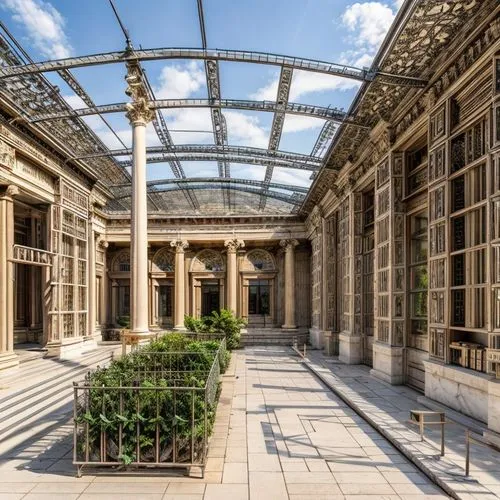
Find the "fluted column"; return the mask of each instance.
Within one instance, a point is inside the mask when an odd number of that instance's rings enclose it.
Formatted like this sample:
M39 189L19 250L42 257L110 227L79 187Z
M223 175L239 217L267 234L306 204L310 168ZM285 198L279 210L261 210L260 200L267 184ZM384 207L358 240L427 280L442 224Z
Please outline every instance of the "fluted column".
M14 233L14 208L13 197L18 194L19 190L16 186L11 185L6 188L0 188L0 305L0 370L14 367L18 365L18 358L14 351L14 264L11 260L13 257Z
M285 311L284 322L282 326L283 329L296 329L295 318L295 248L298 244L298 241L294 239L280 240L280 246L284 247L285 253L285 286L284 307Z
M227 303L226 308L236 314L237 310L237 250L244 247L244 241L237 239L232 239L224 241L224 245L227 249Z
M174 326L174 330L184 330L185 302L185 278L184 255L184 251L189 245L187 241L183 240L175 240L170 243L175 250L175 293Z
M127 63L127 73L126 80L128 85L126 94L132 98L132 102L127 104L127 117L132 125L133 133L132 199L131 222L131 334L146 334L149 330L148 311L148 269L147 198L146 173L146 124L153 119L153 113L149 107L148 96L143 82L140 68L137 62Z

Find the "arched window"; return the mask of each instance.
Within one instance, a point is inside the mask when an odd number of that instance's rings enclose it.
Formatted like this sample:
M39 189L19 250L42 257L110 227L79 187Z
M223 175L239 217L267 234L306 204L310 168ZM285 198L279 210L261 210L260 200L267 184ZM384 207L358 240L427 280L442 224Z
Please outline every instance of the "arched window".
M113 261L112 270L115 272L130 272L130 251L127 249L119 252L115 257Z
M152 265L153 263L153 272L173 272L175 268L175 255L173 251L169 248L165 248L167 247L161 249L154 255Z
M255 249L248 252L245 257L243 261L242 268L245 271L274 271L275 267L274 260L272 256L268 251L261 249Z
M219 272L225 270L225 265L224 260L219 252L210 249L206 249L201 251L197 254L193 260L191 267L191 271L196 271L200 272L206 271Z

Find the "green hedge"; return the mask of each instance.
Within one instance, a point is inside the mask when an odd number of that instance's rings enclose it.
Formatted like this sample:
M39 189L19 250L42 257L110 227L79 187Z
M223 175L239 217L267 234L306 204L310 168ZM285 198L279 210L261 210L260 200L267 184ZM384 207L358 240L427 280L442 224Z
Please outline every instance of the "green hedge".
M76 463L158 463L201 463L205 458L206 442L205 437L211 434L219 391L218 364L222 373L226 369L229 359L222 340L194 341L178 332L166 335L137 351L112 361L108 367L95 370L87 376L84 384L76 384L76 420L77 446L75 457Z

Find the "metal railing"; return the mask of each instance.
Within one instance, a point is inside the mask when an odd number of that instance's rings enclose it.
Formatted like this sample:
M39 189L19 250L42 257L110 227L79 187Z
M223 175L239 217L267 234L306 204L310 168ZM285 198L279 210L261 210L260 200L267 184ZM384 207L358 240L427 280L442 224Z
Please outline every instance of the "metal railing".
M474 432L467 428L465 432L466 444L466 453L465 476L469 476L470 468L470 454L471 456L470 445L471 443L475 443L488 448L497 452L500 452L500 446L488 440L481 435Z
M77 468L77 476L81 477L83 467L111 466L115 467L134 466L181 468L199 467L204 475L209 437L215 415L220 373L225 361L225 340L221 339L218 350L202 352L152 352L140 350L120 359L119 363L128 364L127 375L117 376L113 370L101 369L89 373L83 382L74 382L74 441L73 462Z

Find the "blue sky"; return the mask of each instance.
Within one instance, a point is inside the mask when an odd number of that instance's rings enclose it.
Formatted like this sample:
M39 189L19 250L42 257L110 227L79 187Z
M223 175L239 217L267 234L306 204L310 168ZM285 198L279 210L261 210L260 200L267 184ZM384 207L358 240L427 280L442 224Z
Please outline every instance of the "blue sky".
M359 1L335 0L204 0L207 47L270 52L353 65L358 67L369 66L403 0ZM0 0L0 16L34 60L44 60L124 49L124 39L107 0ZM202 47L195 0L116 0L116 5L136 47ZM194 61L178 60L149 62L144 65L158 98L207 98L207 89L203 65ZM232 99L275 100L279 68L263 65L220 62L221 97ZM290 92L290 101L347 109L358 88L357 82L331 76L295 71ZM124 65L119 64L77 69L73 73L97 104L125 101ZM267 148L272 120L270 113L225 110L229 144ZM213 143L210 114L207 109L185 109L163 112L175 143ZM279 149L309 154L323 125L324 120L287 115ZM311 172L275 168L272 181L309 186ZM97 116L84 119L110 148L122 147ZM216 163L182 162L188 176L217 176ZM117 114L106 116L126 145L131 146L130 126L124 116ZM233 176L263 180L266 168L244 165L232 165ZM64 97L74 108L85 107L66 85L54 74L49 79L59 86ZM172 177L168 165L158 164L148 166L150 179ZM159 144L152 127L148 126L148 145ZM206 131L202 132L177 132L177 130Z

